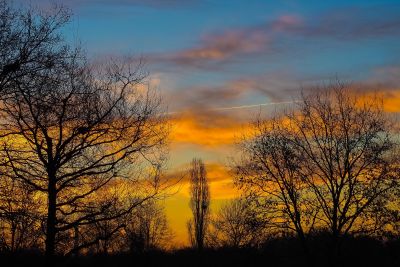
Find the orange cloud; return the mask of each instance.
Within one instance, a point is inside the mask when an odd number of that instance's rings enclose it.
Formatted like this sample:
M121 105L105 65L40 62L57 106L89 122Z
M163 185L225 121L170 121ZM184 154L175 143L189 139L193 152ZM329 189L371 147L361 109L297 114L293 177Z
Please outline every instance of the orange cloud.
M400 112L400 91L390 91L392 92L387 92L386 95L388 97L385 97L384 102L384 109L389 112Z
M268 41L268 38L260 32L256 31L252 32L240 31L228 31L221 34L209 35L205 36L202 41L203 45L198 48L189 49L180 53L176 56L176 60L184 63L193 60L223 60L234 55L256 52L260 51L264 48Z
M384 111L389 112L400 112L400 90L384 90L384 89L377 92L370 92L366 93L364 97L368 102L368 99L373 99L377 98L377 100L382 100L383 106Z
M377 97L383 99L384 110L388 112L400 112L400 66L392 65L382 66L374 70L370 78L359 85L359 89L366 91L366 97Z
M207 173L207 179L209 183L211 194L211 199L228 199L237 196L239 190L234 186L232 174L230 172L229 167L217 162L207 162L206 160L205 165ZM184 197L188 199L190 198L189 185L189 180L188 171L190 167L189 163L184 165L180 167L186 171L178 171L167 174L172 179L181 179L180 183L176 185L179 190L179 194Z
M203 111L198 113L194 111L180 114L172 118L172 125L171 137L174 144L184 143L189 144L194 144L202 146L211 147L233 144L240 138L243 133L245 133L248 127L247 123L237 118L232 117L222 113L214 112L207 112Z

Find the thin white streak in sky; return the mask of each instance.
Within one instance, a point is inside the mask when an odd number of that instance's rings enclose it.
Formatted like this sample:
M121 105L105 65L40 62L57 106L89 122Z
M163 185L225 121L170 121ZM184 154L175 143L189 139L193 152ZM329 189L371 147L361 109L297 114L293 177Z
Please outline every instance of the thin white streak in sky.
M239 109L254 108L264 106L276 105L289 104L296 103L300 101L298 100L295 100L293 101L272 102L259 104L247 105L236 106L228 107L223 107L211 108L205 110L207 111L219 111L230 110ZM175 111L173 112L167 112L167 115L182 113L182 111Z
M224 107L208 109L209 110L215 111L222 110L227 110L240 109L251 108L265 106L273 105L288 104L299 102L300 101L285 101L283 102L274 102L258 104L250 105L235 106L231 107Z

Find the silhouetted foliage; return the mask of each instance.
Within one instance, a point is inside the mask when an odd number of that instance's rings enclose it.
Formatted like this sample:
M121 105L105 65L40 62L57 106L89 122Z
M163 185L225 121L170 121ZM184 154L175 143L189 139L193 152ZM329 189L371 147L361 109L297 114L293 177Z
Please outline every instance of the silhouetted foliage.
M80 227L78 231L78 239L77 244L85 243L82 240L97 240L90 246L83 252L89 254L113 254L121 252L139 253L143 253L147 251L166 249L172 237L172 233L168 225L167 219L162 206L153 199L141 203L130 213L112 220L100 221L84 227Z
M400 194L398 148L398 132L393 122L384 111L381 99L361 97L351 85L337 81L328 85L314 88L291 108L271 118L258 118L253 125L254 131L243 139L239 146L241 157L234 167L235 183L241 189L242 197L226 202L212 217L210 209L210 189L205 165L201 159L193 159L189 170L191 219L187 223L191 248L173 249L172 235L165 212L157 196L171 185L162 181L162 172L166 157L166 141L168 134L168 124L159 94L147 85L142 62L131 58L119 61L111 59L103 64L90 64L82 50L67 43L61 31L70 22L70 12L64 8L55 6L47 11L16 9L8 0L0 0L0 264L14 266L131 266L218 266L368 266L400 266Z
M8 251L13 252L25 249L29 249L40 248L42 234L42 230L41 226L43 221L39 210L42 205L39 201L34 198L34 193L30 188L5 177L3 177L0 184L0 251Z
M196 249L184 249L169 251L151 251L139 254L83 255L75 257L59 257L53 266L74 267L79 266L86 267L91 266L95 267L108 266L182 266L187 266L189 261L191 266L213 266L217 267L246 266L259 266L263 265L272 266L310 266L301 250L298 249L298 238L292 237L269 239L264 242L262 247L258 249L252 248L246 248L236 249L230 248L204 249L202 253L198 253ZM357 266L375 267L376 266L391 267L400 265L400 257L398 253L400 246L400 241L382 242L369 237L350 237L344 237L343 247L343 251L338 260L340 266L346 267ZM330 264L327 258L329 251L326 245L330 236L323 233L309 235L309 247L317 266L326 266ZM22 253L18 254L4 254L0 255L0 262L12 262L14 266L43 266L44 260L39 254L31 253Z
M282 231L291 231L295 232L303 244L307 252L306 237L307 233L313 229L318 209L312 202L309 193L309 189L302 179L301 166L304 162L303 154L298 150L290 140L290 136L287 134L282 121L276 117L265 121L260 120L256 122L254 135L242 144L243 155L241 165L236 166L236 172L238 176L236 182L243 189L244 193L251 203L249 207L254 208L259 217L268 221L269 232L272 234L278 234Z
M136 65L113 61L103 66L90 66L80 50L68 47L56 32L66 21L68 17L63 9L57 9L55 15L43 16L32 11L14 11L3 6L3 17L10 20L3 23L9 23L12 31L22 35L16 37L18 44L14 46L15 52L6 51L9 55L18 58L6 60L17 60L27 54L29 60L23 73L19 74L20 68L13 70L3 68L3 88L7 88L7 97L1 98L0 110L1 151L0 155L4 169L3 176L31 192L48 207L45 211L41 210L45 228L45 254L51 257L56 253L69 254L99 242L98 236L90 240L76 238L79 228L106 221L114 220L131 212L134 208L159 192L160 186L160 172L164 159L163 146L167 133L160 98L143 84L145 76L140 63ZM149 177L139 169L145 165L154 167L152 173ZM115 233L121 226L117 224L110 232ZM78 240L84 242L72 246L69 244ZM36 58L29 59L34 53Z
M267 238L267 226L266 221L259 218L259 214L254 214L255 210L249 205L253 204L249 202L247 198L236 198L238 199L233 199L223 205L214 215L210 221L210 227L207 239L208 244L213 247L226 247L233 248L252 247L256 247Z
M193 215L193 219L188 222L188 230L190 238L191 244L198 249L202 250L203 248L209 222L209 213L210 197L209 188L205 166L201 159L193 159L191 164L190 175L190 194L191 192L190 206Z
M296 110L290 111L277 118L257 121L255 125L256 132L242 143L243 159L236 169L237 182L248 194L254 197L256 205L274 225L279 225L296 233L306 248L306 235L316 229L324 229L330 233L332 244L331 250L334 255L339 252L342 237L351 234L372 234L383 227L381 218L386 214L387 208L393 205L391 195L399 190L398 176L397 147L392 126L382 109L382 103L377 99L368 100L354 97L349 90L349 85L339 82L331 84L325 88L316 88L309 97L304 95Z
M128 246L130 252L141 252L167 248L173 236L168 224L167 219L162 206L154 201L149 201L144 203L134 210L134 212L127 219L127 223L124 229L125 234L122 241Z
M45 12L32 9L16 9L11 7L11 1L5 0L0 0L0 92L3 98L14 91L16 86L22 81L26 82L36 76L40 76L56 65L65 58L69 58L70 54L65 52L68 50L68 46L62 42L62 37L60 34L60 29L67 24L70 18L70 13L64 8L54 7L51 11Z

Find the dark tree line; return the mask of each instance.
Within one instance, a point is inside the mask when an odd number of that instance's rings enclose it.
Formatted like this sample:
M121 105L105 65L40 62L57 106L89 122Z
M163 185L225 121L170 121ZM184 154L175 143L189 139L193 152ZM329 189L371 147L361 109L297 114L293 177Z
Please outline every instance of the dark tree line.
M322 236L327 236L328 250L331 263L335 265L340 253L345 239L351 237L370 237L379 240L389 240L399 238L399 189L398 134L395 123L383 109L382 99L356 96L351 85L337 81L328 85L314 88L309 95L304 94L292 109L286 110L272 117L260 118L253 123L253 131L239 143L240 160L232 168L236 183L242 194L240 198L229 201L213 214L209 212L208 187L204 163L194 160L190 171L191 205L194 219L198 226L188 225L193 247L199 248L198 243L209 248L259 248L273 239L296 237L301 245L303 254L312 261L312 254L310 243ZM200 243L194 238L199 237Z
M61 32L70 19L68 9L56 7L48 12L13 8L6 0L0 0L0 251L39 250L50 259L57 255L104 254L123 252L147 252L170 246L171 233L164 211L156 198L169 186L162 179L168 128L161 100L157 93L146 86L146 75L140 62L135 64L122 60L111 60L102 65L90 63L81 48L66 43ZM259 249L273 238L296 237L303 249L302 253L310 258L313 252L309 242L321 232L329 237L329 258L334 264L347 237L365 236L380 239L400 238L398 135L394 123L385 112L380 99L357 98L348 84L336 82L313 90L298 101L294 108L267 118L259 118L253 125L253 132L245 137L239 145L240 158L233 168L236 184L242 193L240 198L229 201L212 215L210 209L210 192L205 164L199 159L193 159L190 170L190 206L193 217L187 224L191 245L202 253L207 248Z

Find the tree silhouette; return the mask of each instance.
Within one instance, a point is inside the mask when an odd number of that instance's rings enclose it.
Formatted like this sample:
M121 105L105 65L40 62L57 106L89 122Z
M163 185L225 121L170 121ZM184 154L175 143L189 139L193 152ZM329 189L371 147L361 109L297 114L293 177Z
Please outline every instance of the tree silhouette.
M315 88L309 96L304 95L296 110L286 112L279 118L260 120L255 124L255 134L244 140L242 147L244 161L237 167L237 181L248 193L256 196L257 202L268 215L283 223L282 214L291 223L285 226L295 231L301 240L305 240L305 232L316 228L329 230L332 240L332 251L335 255L339 250L341 237L351 233L368 233L377 229L377 208L390 206L390 194L398 191L396 147L391 125L382 108L382 102L377 99L369 100L355 97L350 90L350 86L339 81L322 88Z
M14 90L16 85L23 80L30 79L35 76L39 76L54 65L61 59L70 56L66 53L67 47L61 41L60 29L69 21L70 15L67 9L60 7L55 7L47 12L40 12L33 9L16 9L11 7L10 1L2 0L0 2L0 92L3 97Z
M241 161L234 169L236 176L236 183L245 193L252 202L252 206L256 209L258 213L268 221L270 232L273 232L272 228L277 228L277 231L287 230L295 232L300 240L306 253L308 253L306 238L307 233L313 229L316 217L316 210L309 196L308 187L302 179L301 170L304 159L303 155L291 141L283 123L280 118L272 118L266 121L259 119L254 125L254 133L247 140L243 141L240 147L243 152Z
M209 221L209 211L210 197L209 188L205 166L201 159L197 159L193 159L191 164L190 175L190 194L191 192L190 206L193 215L193 219L188 222L188 228L191 244L199 250L202 250L204 246L204 242Z
M42 235L41 227L42 219L41 215L39 211L42 204L41 202L35 199L33 191L27 186L16 181L3 176L0 182L0 251L5 251L14 252L25 249L30 249L39 248Z
M46 198L48 205L46 215L46 255L50 257L56 252L57 235L80 226L113 219L128 213L137 205L156 194L159 188L160 177L158 172L164 158L161 150L167 133L158 96L140 85L144 78L140 65L110 63L98 70L88 66L84 57L77 49L69 49L64 52L68 55L61 58L46 70L37 75L21 80L1 103L0 114L2 120L0 128L3 135L1 156L7 170L6 175L23 183ZM135 172L146 162L150 163L155 169L152 186L140 191L141 197L137 202L137 192L126 193L124 203L119 210L116 204L119 200L118 194L113 194L100 203L95 201L96 195L105 187L125 184L125 188L135 188L140 182Z
M125 243L131 252L144 252L156 249L162 249L168 244L171 239L172 235L163 207L158 203L153 200L144 203L134 210L131 215L127 217L126 221L125 234L123 238Z
M299 114L291 113L288 117L291 121L291 127L293 142L306 159L302 169L302 177L313 193L321 212L318 214L320 222L328 228L333 238L334 244L338 247L340 237L351 232L368 231L368 226L372 217L367 215L372 212L371 208L378 202L383 206L387 205L388 195L391 190L398 188L397 169L396 158L394 154L396 146L390 123L383 111L382 103L379 99L363 100L351 95L348 85L337 81L324 90L319 89L311 96L304 96L299 108Z
M251 206L252 203L248 202L248 198L237 198L231 200L222 206L213 217L210 223L211 225L209 233L208 242L215 247L228 247L232 248L253 247L257 247L266 237L266 228L265 219L259 221L258 214L253 213L255 211Z

